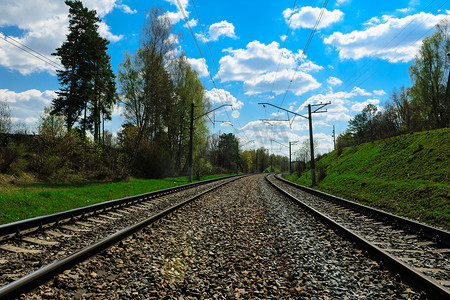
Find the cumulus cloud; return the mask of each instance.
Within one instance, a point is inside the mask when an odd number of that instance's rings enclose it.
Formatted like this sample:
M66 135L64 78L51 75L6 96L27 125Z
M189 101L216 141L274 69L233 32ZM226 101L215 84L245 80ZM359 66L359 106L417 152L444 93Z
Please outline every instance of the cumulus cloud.
M11 91L7 89L0 89L0 100L6 100L11 110L13 120L20 121L24 122L30 125L35 125L34 123L38 120L41 113L43 112L44 108L51 105L53 99L57 97L56 92L51 90L41 91L34 89L29 90L22 92L17 92Z
M235 28L233 24L226 21L223 21L213 24L209 27L209 36L208 40L211 41L216 41L222 36L229 37L234 39L238 38L237 37L234 32Z
M251 95L259 94L265 92L270 91L274 81L276 82L276 86L274 85L273 92L277 95L284 93L290 82L292 79L292 84L290 89L296 96L301 95L309 91L319 88L321 85L312 75L302 72L296 72L293 77L293 72L288 70L284 70L280 72L273 72L267 73L257 77L244 81L244 89L246 90L246 94Z
M383 96L387 93L383 90L374 90L373 93L374 94L378 96Z
M341 80L338 78L331 76L327 79L327 83L334 86L337 85L341 85L343 83L342 80Z
M102 22L99 25L98 31L101 36L107 39L112 42L116 42L121 40L125 36L121 35L115 35L111 33L111 29L106 23Z
M317 94L310 97L304 102L294 111L298 113L304 113L308 104L326 103L331 102L331 104L326 106L327 113L315 115L314 120L319 122L323 120L323 125L333 121L349 121L355 113L360 111L369 104L378 105L380 101L379 97L383 96L385 92L381 90L375 90L371 92L355 87L349 92L330 92L323 94ZM377 109L382 109L379 105Z
M197 19L192 19L188 21L188 24L184 24L183 26L187 28L187 27L191 27L192 28L196 26L197 26L198 22Z
M229 92L223 89L218 89L214 88L211 90L205 90L205 98L209 100L209 101L213 106L217 105L230 104L233 106L229 107L224 107L223 110L233 111L232 115L235 119L239 117L239 113L238 110L242 108L244 104L243 102L238 100Z
M203 42L211 42L217 41L222 37L228 37L233 39L237 39L237 36L235 34L235 28L233 24L226 21L222 21L220 22L212 24L208 29L208 32L206 33L206 37L202 34L197 33L195 34L198 39Z
M247 44L246 49L229 49L223 50L229 54L224 56L220 60L219 75L223 82L232 81L242 81L247 94L258 94L271 91L274 85L274 93L279 94L283 92L287 87L294 74L294 71L303 56L301 52L294 53L291 50L280 48L278 42L273 42L267 45L258 41L254 41ZM304 57L303 61L293 79L299 84L292 84L292 91L298 95L321 86L308 72L316 71L324 68L319 66L308 60ZM279 72L274 72L279 67Z
M191 58L189 58L187 59L192 68L198 72L199 77L206 77L209 75L208 72L206 64L204 58L195 59Z
M125 13L128 14L133 14L137 13L137 10L136 9L132 9L128 6L124 4L116 4L116 8L117 7Z
M292 125L296 128L291 128L288 122L275 122L251 121L243 126L238 132L251 138L254 142L254 147L259 148L263 147L272 153L282 151L282 154L287 155L288 153L288 148L282 147L277 143L271 141L274 140L287 145L289 141L303 141L308 137L296 134L293 130L305 130L308 128L307 122L296 122Z
M370 104L375 105L379 104L380 100L378 99L367 99L367 100L363 102L355 103L355 104L351 106L351 110L358 112L362 111L366 106Z
M373 18L366 23L370 27L360 31L356 30L350 33L346 33L336 32L324 39L324 43L335 47L339 53L340 59L352 59L356 60L365 57L370 57L374 56L392 62L408 62L413 59L422 43L420 39L426 34L439 22L446 16L444 15L434 15L422 12L421 13L400 18L396 18L391 16L383 16L383 20L378 25ZM397 36L404 26L411 22L411 24ZM386 42L395 39L395 40L386 47Z
M19 36L12 36L13 39L44 55L48 59L55 61L55 58L50 55L61 45L66 38L68 23L68 7L62 1L40 0L42 1L25 0L19 1L9 0L0 1L0 27L6 26L18 28L21 33ZM55 74L55 68L48 64L34 57L3 41L0 50L0 65L19 72L25 76L34 72L47 72L53 75ZM85 6L91 9L95 9L101 17L111 12L114 7L116 0L92 0L90 1L84 1ZM112 34L109 26L102 22L99 29L102 36L109 39L113 42L120 40L123 37Z
M321 8L317 7L306 6L299 9L293 10L289 8L283 11L283 16L287 24L291 23L291 27L294 29L301 28L313 28L320 13ZM319 24L317 28L319 29L329 27L331 24L336 23L342 20L344 15L342 11L336 9L332 11L325 10Z
M168 17L172 24L176 24L177 23L184 18L183 14L178 6L178 1L176 0L165 0L178 8L175 12L166 12L166 16ZM189 0L179 0L180 4L184 11L186 18L188 18L190 13L187 9L189 2Z

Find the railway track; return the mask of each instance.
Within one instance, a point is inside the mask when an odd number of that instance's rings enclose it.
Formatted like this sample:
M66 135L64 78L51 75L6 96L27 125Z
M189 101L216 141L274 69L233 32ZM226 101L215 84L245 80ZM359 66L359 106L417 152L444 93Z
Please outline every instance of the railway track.
M149 193L106 202L86 207L12 223L0 226L0 299L11 299L41 284L53 276L119 241L140 228L158 220L178 207L200 196L234 180L239 177L221 178L167 189Z
M445 284L449 268L445 232L441 232L442 239L426 240L425 230L419 231L422 237L408 233L397 239L403 233L399 230L348 209L341 209L274 177L264 178L261 174L237 180L233 178L223 183L211 182L206 186L157 197L125 206L82 215L84 219L72 218L71 223L47 225L29 235L17 235L4 239L3 243L34 251L1 250L0 272L3 283L0 289L0 299L10 299L28 291L24 298L132 298L141 297L156 299L165 297L222 298L266 298L312 297L337 299L357 297L392 299L449 299L449 290L438 282ZM312 218L304 212L313 210L293 203L295 197L321 210L328 206L329 216ZM345 239L329 228L334 217L354 231L361 228L357 239L346 240L352 232L341 225ZM416 265L409 273L401 269L416 260L424 261L427 266L422 269ZM384 249L382 259L373 249L364 245L366 239ZM376 227L368 229L367 222ZM376 240L377 233L383 240ZM386 269L394 272L392 277Z
M291 183L277 176L272 175L266 179L280 191L304 207L308 207L309 211L318 216L333 227L337 228L375 258L383 263L385 268L392 270L399 280L403 280L417 287L423 291L424 296L436 299L450 299L450 245L449 232L422 224L377 210Z
M272 299L276 298L317 299L419 299L419 294L399 282L349 242L271 187L261 174L242 178L204 195L172 212L151 227L146 227L95 256L58 275L48 282L22 297L26 299L54 298L61 299L87 298L110 299L130 299L134 298L157 299Z

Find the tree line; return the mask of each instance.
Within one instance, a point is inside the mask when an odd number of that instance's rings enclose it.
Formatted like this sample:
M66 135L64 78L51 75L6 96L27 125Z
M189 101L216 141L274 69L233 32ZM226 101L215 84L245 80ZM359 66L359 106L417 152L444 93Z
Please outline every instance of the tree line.
M448 20L444 20L437 25L434 33L423 40L422 45L412 64L409 68L409 73L412 85L408 87L403 86L398 89L394 89L388 101L381 110L376 106L372 104L367 105L362 111L349 121L347 130L337 137L336 144L338 151L342 151L343 147L350 146L412 132L450 127L450 75L450 26Z
M40 178L48 180L64 180L74 178L114 179L121 180L128 176L157 177L183 175L187 174L190 132L191 105L194 104L194 124L193 139L194 173L196 177L213 173L255 172L287 170L287 158L269 154L266 149L242 151L238 138L234 134L209 135L206 119L200 117L211 109L209 102L204 96L204 88L196 72L189 64L185 54L176 49L177 34L163 10L158 5L146 13L146 21L142 27L138 50L133 53L125 52L116 77L111 68L110 57L107 53L109 42L98 34L100 20L95 10L90 10L77 0L66 0L66 4L69 8L69 31L63 44L52 54L60 60L62 68L56 72L60 88L50 107L46 107L40 117L36 135L13 131L10 111L6 101L0 101L0 172L14 174L29 172ZM105 120L111 120L113 108L117 103L121 105L125 119L117 138L103 128Z

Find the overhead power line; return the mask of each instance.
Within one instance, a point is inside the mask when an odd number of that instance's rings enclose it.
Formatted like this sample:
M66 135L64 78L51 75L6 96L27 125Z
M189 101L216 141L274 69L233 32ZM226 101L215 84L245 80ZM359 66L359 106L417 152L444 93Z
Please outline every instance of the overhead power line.
M283 47L281 48L282 52L280 56L279 60L275 74L274 80L273 80L270 94L272 95L275 82L276 82L277 76L281 62L282 59L284 55L284 50L286 46L286 42L289 35L289 33L292 21L292 18L294 14L297 0L295 0L294 3L292 10L292 14L291 14L287 30L285 39L284 40Z
M290 81L287 89L285 93L282 101L280 105L281 106L282 106L289 91L296 74L299 68L308 49L317 29L324 12L329 1L330 0L325 0L325 1L320 12L318 17L317 18L314 26L312 31L311 32L307 42L302 52L302 56L297 64L296 68Z
M4 38L0 40L2 40L23 51L40 60L48 64L57 69L58 68L64 68L61 64L50 59L44 55L34 50L20 42L12 37L0 32L0 33Z
M226 102L222 98L212 75L206 63L206 60L203 55L198 44L198 42L189 23L183 7L182 6L179 0L177 0L177 4L183 16L185 22L193 39L200 56L204 64L210 79L215 89L215 91L221 103L223 104ZM217 75L219 78L221 86L222 84L222 80L220 76L219 71L216 64L209 46L206 34L201 23L195 4L193 0L191 0L196 16L198 22L202 31L204 38L206 44ZM225 111L227 117L230 125L231 125L235 133L242 128L241 123L240 125L239 120L235 120L239 128L237 130L232 121L227 111ZM244 132L244 137L248 142L249 138ZM226 90L223 87L222 85L222 90Z

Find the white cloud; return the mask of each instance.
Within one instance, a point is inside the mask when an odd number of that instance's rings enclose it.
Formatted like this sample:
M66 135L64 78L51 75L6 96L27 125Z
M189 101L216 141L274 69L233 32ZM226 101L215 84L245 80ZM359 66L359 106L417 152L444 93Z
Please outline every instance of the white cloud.
M222 22L215 23L210 26L207 33L206 32L206 37L202 34L197 33L195 34L198 39L203 42L205 42L218 41L220 37L228 37L233 39L237 39L237 37L234 32L235 28L233 24L226 21L220 21Z
M374 26L380 23L382 21L377 17L375 16L373 17L364 23L362 24L365 25L370 26Z
M183 15L178 6L178 1L176 0L165 0L168 2L175 6L176 6L177 10L176 12L166 12L166 16L168 17L172 24L176 24L177 23L184 18ZM189 5L189 0L179 0L180 3L184 11L186 18L188 18L190 13L187 9L188 3Z
M372 93L368 92L365 90L358 87L354 87L352 91L352 92L356 92L358 94L362 96L370 96L371 94Z
M124 4L116 4L116 8L117 7L125 13L128 14L133 14L137 13L137 10L135 9L132 10L130 7Z
M112 34L110 28L106 23L102 22L98 24L99 26L98 31L101 36L107 39L112 42L116 42L121 40L122 38L123 40L123 36L122 34L117 36L117 35Z
M377 95L378 96L382 96L386 94L387 93L383 90L373 90L373 94Z
M313 28L320 13L321 8L317 7L306 6L299 9L293 10L289 8L282 12L287 24L291 23L291 27L294 29L301 28ZM342 11L336 9L332 11L325 10L317 29L325 28L329 26L334 23L338 22L342 20L344 15Z
M444 15L434 15L422 12L419 14L412 15L402 18L395 18L391 16L383 16L383 23L377 24L373 24L367 29L360 31L355 31L345 34L340 32L336 32L324 39L324 43L334 46L339 52L340 59L352 59L356 60L365 57L371 57L373 56L393 62L407 62L412 60L416 54L422 42L418 39L422 37L440 21L446 16ZM411 24L397 36L404 26L411 22ZM396 39L386 47L386 42Z
M18 36L12 36L12 38L32 49L42 54L47 58L56 62L56 58L50 55L61 45L66 38L68 23L68 8L63 1L39 0L41 1L25 0L18 1L10 0L4 0L0 2L0 27L6 26L18 28L23 33ZM47 72L53 75L55 74L55 68L48 64L1 40L0 55L0 65L19 72L25 76L34 72ZM112 11L116 0L92 0L83 2L89 9L96 9L100 17ZM116 41L122 37L111 33L109 26L102 22L99 26L103 37L110 38L112 42Z
M303 130L307 129L307 122L296 122L292 125L296 127L291 129L288 122L272 122L266 123L262 121L251 121L243 126L239 131L242 134L251 138L254 142L254 147L259 148L263 147L273 153L274 152L283 151L284 156L288 154L288 148L280 146L277 142L271 142L272 139L281 143L287 145L289 141L302 141L306 139L306 136L301 136L293 132L293 130Z
M308 104L326 103L331 101L331 104L326 106L327 113L314 115L315 122L319 122L322 121L323 126L333 121L343 121L345 122L351 119L355 112L360 112L368 104L378 105L380 101L379 99L368 98L377 93L370 93L362 89L356 87L350 92L333 92L331 91L325 94L317 94L309 98L294 111L301 114L305 112ZM379 91L375 91L379 94L383 94Z
M115 104L117 105L114 105L112 113L112 116L119 117L119 116L123 116L125 111L124 107L119 105L120 104Z
M27 124L33 125L38 120L40 115L43 111L45 106L46 107L51 105L53 99L57 97L56 93L55 91L47 90L42 92L38 90L33 89L18 93L7 89L0 89L0 100L6 100L10 108L12 117L16 121L23 122Z
M220 105L229 104L233 105L230 107L224 107L223 110L227 110L228 111L232 110L233 112L232 114L233 118L238 118L240 113L236 110L238 110L242 108L244 104L242 101L238 101L231 93L225 90L213 88L212 90L205 90L205 98L209 100L209 102L213 105ZM234 112L237 111L236 113Z
M273 72L267 73L249 80L244 81L244 89L246 90L246 94L253 95L262 93L267 92L271 90L272 85L274 85L273 92L277 95L284 93L290 82L292 79L292 84L290 89L296 96L301 95L309 91L319 88L321 84L309 74L302 72L296 72L294 76L292 71L284 70L277 73ZM275 84L272 83L275 81Z
M327 80L327 83L334 86L335 85L340 85L342 84L342 80L341 80L338 78L330 76Z
M254 41L247 44L246 49L225 49L229 54L222 57L219 62L220 66L219 75L223 82L232 81L242 81L247 94L258 94L271 91L274 85L274 93L279 94L283 92L287 87L294 74L294 71L302 56L302 52L294 53L287 49L280 49L277 42L266 45L258 41ZM298 95L318 87L321 85L307 72L320 70L324 68L319 66L308 60L305 57L294 79L297 83L292 85L292 91ZM273 72L278 68L279 64L279 72Z
M198 72L199 77L206 77L209 75L208 72L207 67L205 63L205 59L203 58L196 59L190 58L187 59L192 68Z
M337 0L336 2L337 6L339 6L350 3L352 1L350 0Z
M403 13L407 13L413 10L413 8L409 7L408 8L398 9L396 10L399 12Z
M351 106L351 110L355 111L360 112L368 105L370 104L375 105L379 104L380 101L377 99L367 99L367 100L363 102L355 103L355 104Z
M281 37L280 35L280 40L284 42L286 40L287 36L288 35L282 35Z
M198 22L197 19L192 19L188 21L189 26L192 28L196 26L197 26ZM185 27L188 27L188 25L186 24L182 25Z

